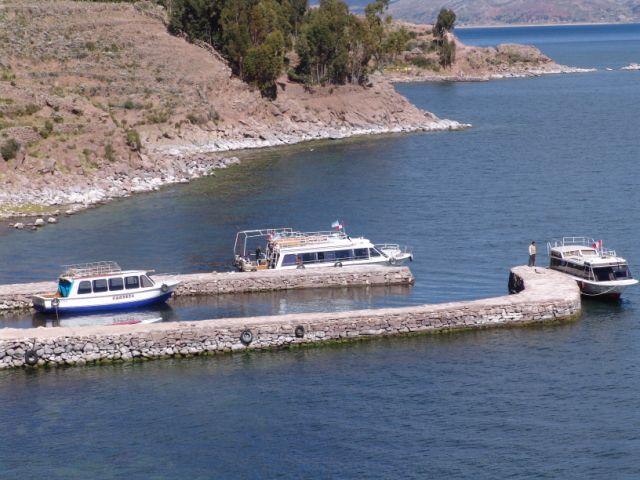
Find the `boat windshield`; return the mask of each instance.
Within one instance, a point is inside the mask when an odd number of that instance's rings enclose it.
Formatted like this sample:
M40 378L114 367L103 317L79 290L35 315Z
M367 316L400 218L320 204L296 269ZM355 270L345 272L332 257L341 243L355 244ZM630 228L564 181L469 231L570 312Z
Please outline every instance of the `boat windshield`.
M63 297L68 297L71 291L72 286L73 282L66 279L59 279L58 288L58 293Z
M631 274L627 265L613 265L615 266L599 267L594 267L593 270L596 280L601 281L610 281L626 279L631 278Z

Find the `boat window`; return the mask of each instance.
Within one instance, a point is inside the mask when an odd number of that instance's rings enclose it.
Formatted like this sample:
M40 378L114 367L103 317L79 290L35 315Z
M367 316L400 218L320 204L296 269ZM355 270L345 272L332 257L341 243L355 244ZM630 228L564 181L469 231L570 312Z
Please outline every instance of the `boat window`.
M308 253L303 253L302 256L302 262L306 264L309 263L316 263L317 261L317 257L315 252L312 252Z
M109 290L112 291L116 291L123 290L124 288L124 283L122 278L121 277L117 277L115 278L110 278L109 281Z
M336 258L335 252L333 251L327 251L325 252L319 252L317 253L318 261L321 262L334 262Z
M289 266L296 265L296 255L294 254L285 254L282 262L282 266Z
M622 279L631 278L631 274L629 269L627 265L618 265L613 267L612 268L612 269L616 279Z
M107 280L105 279L98 279L93 281L93 292L96 293L104 292L108 291L108 287Z
M354 249L354 258L359 260L364 259L368 259L369 257L369 249L367 248L362 248L360 249Z
M348 260L353 259L353 250L339 250L335 252L336 259L339 260Z
M606 281L615 280L615 276L612 267L598 267L593 269L597 281Z
M551 267L555 267L560 266L562 262L561 261L560 259L553 257L551 257L550 260L550 265Z
M551 257L554 257L561 258L561 254L559 252L555 251L551 251Z
M151 287L155 284L154 283L147 275L144 275L140 277L142 287L145 288Z
M137 276L128 276L130 277L125 277L125 285L126 289L134 289L139 288L139 277Z
M59 282L58 286L58 290L59 294L63 297L68 297L71 291L72 287L72 282L66 279L60 279Z
M581 254L584 256L597 256L597 252L596 251L592 249L587 249L589 250L581 250Z
M82 281L79 283L78 290L78 294L87 294L92 293L91 281Z
M377 257L381 256L381 254L378 250L374 248L370 248L369 251L370 258L371 257Z

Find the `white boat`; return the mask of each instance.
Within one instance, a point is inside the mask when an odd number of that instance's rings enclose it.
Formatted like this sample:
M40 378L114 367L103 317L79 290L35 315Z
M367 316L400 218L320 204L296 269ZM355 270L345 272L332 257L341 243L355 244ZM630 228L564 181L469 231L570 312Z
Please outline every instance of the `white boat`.
M369 239L362 237L351 237L345 233L342 227L337 221L334 225L335 230L314 232L302 232L287 228L271 228L241 231L237 233L234 249L235 258L234 265L241 271L251 271L267 269L283 269L312 268L333 266L338 267L371 264L385 264L396 265L408 260L413 260L413 256L409 248L402 248L397 244L373 244Z
M637 284L638 280L632 277L626 260L618 256L615 251L603 248L601 240L597 242L593 239L588 237L564 237L561 241L547 242L547 248L550 260L550 268L564 273L575 279L583 295L618 299L626 287Z
M95 311L132 309L168 300L179 283L178 281L166 281L160 284L155 282L150 276L150 272L146 270L122 270L117 263L108 261L65 266L65 272L59 277L57 292L50 294L32 296L33 307L40 312L51 313L81 313Z

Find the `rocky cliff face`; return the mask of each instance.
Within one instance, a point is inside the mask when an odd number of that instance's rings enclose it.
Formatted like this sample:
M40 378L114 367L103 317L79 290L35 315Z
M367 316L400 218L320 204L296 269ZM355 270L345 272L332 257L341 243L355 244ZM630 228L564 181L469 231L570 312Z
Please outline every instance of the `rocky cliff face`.
M456 122L443 121L414 107L381 78L367 87L347 86L309 90L281 79L277 101L264 100L256 90L234 77L224 60L213 49L191 44L167 33L161 8L142 2L135 4L20 0L0 5L1 32L0 53L0 187L0 214L21 213L26 205L89 204L205 174L211 169L228 165L229 160L207 154L235 149L292 143L305 140L391 131L457 128Z

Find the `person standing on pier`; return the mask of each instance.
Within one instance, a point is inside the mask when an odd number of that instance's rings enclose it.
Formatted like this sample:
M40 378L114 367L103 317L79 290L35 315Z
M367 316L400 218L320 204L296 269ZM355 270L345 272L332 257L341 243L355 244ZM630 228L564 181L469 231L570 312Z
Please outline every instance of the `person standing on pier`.
M529 258L528 266L530 267L534 267L535 266L537 250L535 241L532 241L528 248Z

